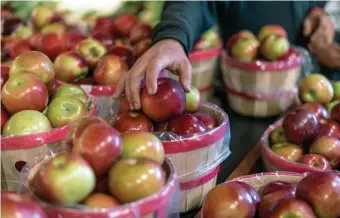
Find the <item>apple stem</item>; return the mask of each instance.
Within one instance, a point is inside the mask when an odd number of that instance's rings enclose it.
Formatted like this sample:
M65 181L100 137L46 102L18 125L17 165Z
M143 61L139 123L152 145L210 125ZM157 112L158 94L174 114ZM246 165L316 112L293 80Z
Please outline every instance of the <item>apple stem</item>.
M91 56L98 57L100 56L99 52L95 47L91 47L90 49L90 53L93 55Z
M316 97L317 97L317 94L315 90L312 89L306 94L305 99L309 102L314 102Z

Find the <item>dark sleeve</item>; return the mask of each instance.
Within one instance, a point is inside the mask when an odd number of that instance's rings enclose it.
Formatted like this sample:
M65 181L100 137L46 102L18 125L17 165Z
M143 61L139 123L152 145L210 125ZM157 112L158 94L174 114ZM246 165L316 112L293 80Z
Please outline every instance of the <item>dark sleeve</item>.
M216 6L217 2L213 1L170 1L165 3L163 12L161 17L161 21L155 28L153 34L153 44L163 39L169 38L178 40L183 46L187 54L191 51L193 45L200 35L213 26L216 22L217 13L216 12Z

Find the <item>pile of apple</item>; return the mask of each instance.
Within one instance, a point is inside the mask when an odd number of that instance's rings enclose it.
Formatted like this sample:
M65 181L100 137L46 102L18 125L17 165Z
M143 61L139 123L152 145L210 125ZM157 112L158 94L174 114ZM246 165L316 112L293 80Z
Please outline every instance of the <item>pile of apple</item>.
M319 172L308 175L297 184L280 181L276 181L268 184L261 188L258 193L252 186L246 183L238 181L234 181L218 185L208 192L202 210L203 218L220 218L224 217L233 218L250 218L254 217L265 218L336 218L340 217L340 175L330 172Z
M257 37L251 32L247 30L243 30L231 36L226 43L225 47L231 57L243 62L251 62L255 60L260 60L264 58L266 61L284 60L295 54L290 48L290 44L287 38L287 34L286 30L282 27L278 25L266 25L261 28L258 33Z
M340 81L333 82L333 84L322 75L318 74L313 74L302 79L299 83L299 93L300 99L304 104L293 110L286 113L283 120L283 124L272 131L270 135L270 142L272 151L276 154L288 160L306 164L310 166L319 168L323 170L340 169L340 85ZM326 105L329 109L329 112L326 108Z
M1 90L1 126L2 136L15 136L24 135L48 131L54 128L59 128L68 125L80 117L88 114L88 96L80 87L73 85L64 85L60 87L53 93L48 88L47 83L53 79L54 73L53 64L47 56L42 53L35 51L28 51L20 55L11 63L10 68L7 68L9 77L6 81L2 79Z
M134 131L159 132L170 132L180 136L186 136L192 134L205 132L216 127L218 124L214 118L207 114L196 113L200 110L200 94L197 88L192 85L190 92L186 93L179 82L170 78L158 78L158 91L153 95L149 95L146 86L141 91L141 103L142 109L139 111L132 111L125 96L121 96L119 104L118 111L108 118L110 125L122 133Z
M166 180L166 173L162 167L164 159L164 152L162 142L155 136L151 133L145 132L131 132L122 135L108 124L106 121L97 116L92 115L88 115L79 119L72 125L69 133L70 139L68 143L70 147L70 152L60 154L42 163L37 170L30 182L30 187L37 196L43 200L56 205L74 207L81 204L87 207L96 208L110 208L121 204L130 203L152 195L160 191L165 184Z

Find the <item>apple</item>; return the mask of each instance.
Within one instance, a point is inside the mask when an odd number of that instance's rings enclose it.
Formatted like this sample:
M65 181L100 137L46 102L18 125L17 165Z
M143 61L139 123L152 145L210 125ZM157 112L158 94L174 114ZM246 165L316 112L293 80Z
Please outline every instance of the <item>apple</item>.
M1 30L2 36L6 36L10 35L18 28L23 25L23 20L21 18L14 16L12 16L5 19L1 19Z
M44 35L45 34L54 33L58 34L62 34L66 33L67 29L67 26L66 28L65 24L58 22L54 22L56 23L52 23L48 24L41 29L40 32L40 33Z
M132 29L137 23L138 22L136 16L129 14L119 16L116 20L116 27L118 34L120 34L122 36L127 37L129 36Z
M50 122L47 117L40 112L33 110L25 110L14 114L10 118L6 123L4 127L2 132L2 136L18 136L31 134L49 131L52 129Z
M233 45L231 51L231 55L235 58L240 61L246 62L250 62L254 60L256 57L258 53L259 44L257 40L253 38L239 38Z
M111 208L120 205L119 201L112 197L112 196L102 193L96 193L91 195L85 199L84 204L85 205L88 207L95 208Z
M331 115L330 115L332 120L334 120L340 124L340 103L336 104L338 105L333 106L331 111Z
M109 172L109 189L110 193L118 199L122 203L128 203L136 201L149 196L155 194L161 190L165 183L165 173L160 164L148 158L125 158L117 161L112 167Z
M10 64L7 64L1 63L1 71L0 69L1 77L1 90L8 79L9 78L9 74Z
M151 133L145 132L131 132L122 135L123 151L121 155L121 158L138 158L142 157L149 158L159 163L160 164L162 164L164 160L164 152L162 142L156 136Z
M48 33L44 35L43 35L40 41L40 46L39 44L38 50L42 52L48 56L51 60L53 60L59 55L67 51L68 49L68 42L67 38L65 34L52 33Z
M114 20L108 17L100 17L98 18L97 18L94 26L92 30L91 29L91 34L102 33L105 35L109 36L112 38L113 38L115 30L115 24Z
M332 168L330 164L326 158L320 155L316 154L305 154L300 158L299 163L301 163L305 164L309 166L318 168L322 170L332 170Z
M213 117L206 114L194 114L194 116L204 124L207 130L210 130L218 126L218 123L217 122Z
M135 112L125 112L117 114L113 115L109 121L110 125L117 130L122 133L126 133L135 131L152 132L153 130L153 125L151 121L143 114Z
M185 92L186 103L186 107L184 112L187 113L195 113L199 110L201 101L200 93L198 89L196 87L192 86L191 87L190 92L186 93Z
M40 43L42 36L40 33L35 33L28 39L30 44L34 49L38 49L40 45Z
M27 39L32 36L34 32L33 33L33 29L29 26L19 26L12 34L11 36L19 39Z
M281 143L277 144L274 144L272 147L272 151L277 155L287 160L292 161L298 161L301 157L303 154L303 149L301 146L293 144L287 143Z
M84 59L77 53L73 51L63 53L58 56L57 57L54 62L54 65L57 79L66 82L76 82L83 78L87 76L89 69Z
M335 218L340 216L340 177L332 172L319 172L310 174L304 178L298 183L296 193L296 197L301 199L307 202L313 208L315 213L318 218Z
M286 139L284 130L282 126L282 125L278 127L273 130L270 134L270 141L273 146L273 144L286 143L287 141L287 139Z
M206 40L201 37L201 38L198 39L198 41L196 41L194 45L192 50L194 51L192 52L203 51L211 48L211 46L210 42Z
M61 153L52 158L37 171L32 180L32 184L38 195L45 200L51 203L55 203L61 205L65 205L69 206L76 205L87 197L93 190L95 186L95 181L96 179L93 171L88 163L80 156L73 153Z
M299 145L308 142L312 141L317 135L319 130L319 124L318 120L315 115L307 110L300 108L296 109L288 112L284 118L283 123L283 127L285 134L286 137L289 143L290 142Z
M340 138L340 125L336 122L332 120L326 120L328 121L320 122L319 132L316 138L319 138L323 136L329 136L337 138Z
M334 100L336 101L331 101L331 102L327 104L327 109L329 113L330 114L333 107L338 104L340 103L340 100Z
M139 23L135 25L134 25L130 32L129 37L130 42L134 44L139 42L144 39L151 38L152 36L152 28L147 24L143 23Z
M261 41L260 49L259 50L261 55L268 60L272 61L280 59L282 56L286 55L290 48L289 42L288 39L282 36L276 35L269 35Z
M13 61L10 68L9 75L10 77L20 73L29 72L27 73L32 73L39 77L44 83L47 83L54 79L55 73L53 64L51 61L46 55L40 52L36 51L28 51L21 54L16 58Z
M46 25L52 22L55 16L55 14L52 9L51 9L47 7L41 6L33 9L31 19L32 23L38 28L41 28Z
M98 41L107 48L111 47L114 43L113 39L111 35L105 34L102 32L96 32L91 35L91 37L97 40Z
M48 106L47 113L46 111L47 116L51 123L54 128L59 128L67 125L73 122L77 119L87 114L87 108L85 104L80 100L76 97L72 96L61 96L63 97L58 97L53 99Z
M104 45L103 45L98 41L92 38L89 38L84 40L79 43L77 49L80 54L85 60L90 68L95 68L95 67L99 61L107 52L107 50Z
M110 168L115 161L119 158L122 151L122 141L119 132L117 131L108 124L106 122L102 122L100 119L96 120L93 118L85 118L80 125L77 126L75 130L73 130L73 143L72 152L80 154L91 166L95 172L96 176L102 176L107 173Z
M22 53L26 51L30 51L34 49L32 47L27 40L19 40L21 41L16 42L13 46L10 51L10 58L13 59L20 55Z
M183 114L176 117L174 118L169 121L167 127L167 132L170 132L183 136L195 133L200 133L206 131L206 128L203 123L199 120L193 115L189 114Z
M333 101L340 100L340 81L334 81L333 83L332 81L333 90L334 92Z
M43 218L47 218L47 216L40 206L38 202L34 199L31 197L26 195L22 195L12 192L1 191L1 217L4 218L21 218L26 217Z
M296 184L291 183L282 181L274 181L264 186L261 191L261 196L265 196L269 194L273 193L277 191L285 191L290 192L294 197L296 190Z
M301 108L303 108L313 113L319 120L322 119L328 119L329 115L327 109L322 105L320 104L306 103L302 105Z
M100 60L94 72L93 76L96 83L100 85L118 85L119 82L129 70L127 63L118 56L114 55L107 55Z
M152 40L148 38L147 38L145 39L144 39L140 41L133 46L133 52L134 56L138 58L142 56L152 45Z
M308 76L307 76L300 80L298 87L300 100L305 103L327 104L332 100L334 93L332 85L328 79L324 76L320 74L312 74Z
M240 39L249 38L256 39L256 36L255 38L254 34L247 30L243 30L241 31L236 33L231 36L228 40L226 46L227 51L231 54L232 48L236 42Z
M73 32L66 34L67 36L68 42L68 46L69 50L77 50L78 46L80 42L86 39L86 37L81 33L71 33Z
M268 36L271 35L277 35L282 37L287 38L287 34L286 30L282 27L278 25L272 24L268 24L270 25L266 25L261 28L258 33L258 39L260 42Z
M127 63L129 68L131 68L135 62L135 57L132 50L129 47L125 46L115 45L117 46L113 46L108 52L109 55L115 55L120 57Z
M1 132L7 122L9 118L8 112L2 107L4 106L1 106Z
M219 42L220 42L218 33L213 29L210 29L207 31L203 34L202 34L201 38L209 43L211 48L216 47L217 47ZM242 30L241 32L243 32ZM254 37L255 39L255 36Z
M297 218L317 218L312 208L305 202L301 200L292 198L290 199L284 199L279 202L278 203L273 209L270 214L270 218L288 218L292 217Z
M340 164L340 139L338 138L331 137L327 136L323 136L315 140L311 145L309 151L309 153L322 155L323 156L329 161L332 167L336 169Z
M278 190L276 191L275 191L266 195L262 196L261 200L259 204L258 209L259 218L266 218L270 217L271 212L278 203L279 202L284 199L290 199L295 197L293 193L291 191L285 190Z
M119 98L118 113L129 112L130 110L129 103L126 96L124 95Z
M243 186L243 188L245 188L252 198L253 202L253 205L254 203L256 207L257 207L260 202L260 198L259 194L254 188L254 187L244 182L237 181L233 181L233 183L237 183Z
M183 113L186 106L185 97L185 93L183 88L181 84L177 81L173 79L169 78L159 78L157 82L158 84L158 89L156 93L152 95L149 95L145 86L142 90L141 99L142 109L145 114L154 121L159 122L164 122L169 120ZM159 106L162 105L162 107Z
M54 94L52 98L53 99L57 98L58 97L69 96L73 96L77 98L83 102L85 104L87 104L88 98L88 97L84 90L78 86L69 84L65 84L57 88L57 89Z
M246 187L241 184L233 182L228 182L230 183L219 184L209 191L205 199L202 209L202 213L203 217L215 218L226 217L251 218L255 216L256 206L251 195Z

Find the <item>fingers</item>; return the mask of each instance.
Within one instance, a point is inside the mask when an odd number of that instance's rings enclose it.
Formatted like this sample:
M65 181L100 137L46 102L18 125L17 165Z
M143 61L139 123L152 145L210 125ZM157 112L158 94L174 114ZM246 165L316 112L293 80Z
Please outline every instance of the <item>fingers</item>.
M190 92L191 80L191 76L192 72L191 65L188 60L184 61L183 61L180 63L178 71L179 71L179 80L183 87L186 92Z
M304 26L303 31L304 36L310 36L312 32L313 27L312 29L313 24L312 19L309 17L307 17L304 22Z
M330 44L333 42L334 34L334 26L332 21L329 17L324 15L325 16L320 16L319 25L312 37L311 40L319 43L323 43Z
M113 96L114 99L117 99L123 94L125 86L125 78L123 78L123 80L122 78L116 88L115 92Z
M147 90L149 95L152 95L156 93L158 88L157 81L159 74L163 67L167 63L165 63L160 60L156 60L149 64L146 70L146 84Z

